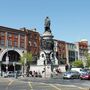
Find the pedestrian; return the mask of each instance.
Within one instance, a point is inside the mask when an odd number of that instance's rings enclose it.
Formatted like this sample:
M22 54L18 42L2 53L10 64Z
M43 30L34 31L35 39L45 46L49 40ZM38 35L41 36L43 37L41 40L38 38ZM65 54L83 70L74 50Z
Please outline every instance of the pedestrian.
M69 67L69 65L67 63L65 66L65 70L68 71Z
M72 69L72 65L70 63L70 71Z

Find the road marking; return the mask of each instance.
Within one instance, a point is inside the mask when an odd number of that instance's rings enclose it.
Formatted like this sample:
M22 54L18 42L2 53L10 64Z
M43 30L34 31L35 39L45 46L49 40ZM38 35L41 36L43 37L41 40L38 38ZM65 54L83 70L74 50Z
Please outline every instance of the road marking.
M29 87L30 85L30 90L33 90L33 88L30 81L29 83L28 81Z
M89 89L81 87L77 87L79 86L76 87L82 90L89 90Z
M72 87L77 87L74 85L67 85L61 84L57 84L55 85L61 86Z
M61 89L57 87L53 84L49 84L49 85L57 90L61 90Z
M8 80L10 81L8 85L9 86L15 81L13 80Z
M9 80L8 78L9 82L9 83L5 90L10 90L8 89L10 85L15 81L13 80Z
M53 84L48 84L44 83L40 83L38 84L48 85L56 89L57 90L62 90ZM31 88L32 86L30 81L29 84ZM34 90L32 88L30 89Z
M81 90L88 90L88 89L81 87L74 85L67 85L59 84L55 84L58 85L69 87L76 87L80 89Z

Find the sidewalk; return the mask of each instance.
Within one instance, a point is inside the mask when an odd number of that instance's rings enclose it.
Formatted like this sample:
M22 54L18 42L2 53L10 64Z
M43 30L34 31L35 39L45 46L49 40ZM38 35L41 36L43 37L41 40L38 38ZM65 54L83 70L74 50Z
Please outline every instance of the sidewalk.
M53 79L62 79L63 75L63 73L61 73L57 75L53 74L54 75L49 78L47 77L29 77L23 76L25 77L22 76L17 78L19 81L19 79L22 80L34 80L35 79L40 80L44 80L48 79L46 80Z
M57 78L55 79L59 78L57 79L62 79L63 75L63 73L59 73L61 74L54 74L53 73L52 78Z
M5 80L32 80L36 79L39 80L43 80L56 79L62 79L63 73L59 73L61 74L53 74L50 78L44 77L29 77L23 76L25 77L21 76L16 78L14 77L5 77L7 78L3 77L0 77L0 81Z

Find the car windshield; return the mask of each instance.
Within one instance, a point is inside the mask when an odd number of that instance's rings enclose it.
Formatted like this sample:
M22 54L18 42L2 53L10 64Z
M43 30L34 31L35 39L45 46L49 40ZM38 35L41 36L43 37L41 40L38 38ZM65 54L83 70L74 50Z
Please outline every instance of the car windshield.
M81 71L85 72L90 71L90 69L82 69L79 71Z
M90 74L90 72L87 72L87 74Z
M81 74L84 75L90 75L90 72L86 72L88 73Z
M69 71L67 72L66 73L66 74L77 73L76 71Z

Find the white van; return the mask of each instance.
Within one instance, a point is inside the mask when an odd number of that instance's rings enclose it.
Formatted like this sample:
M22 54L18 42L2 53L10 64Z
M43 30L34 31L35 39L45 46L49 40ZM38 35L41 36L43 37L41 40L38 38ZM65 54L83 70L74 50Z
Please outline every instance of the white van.
M80 72L82 68L71 68L72 71L78 71L80 74Z
M80 68L73 68L70 70L74 71L78 71L82 76L82 74L86 74L87 72L87 70Z

